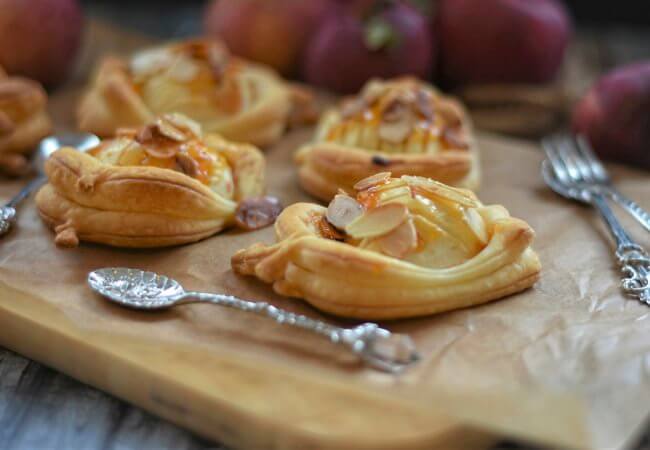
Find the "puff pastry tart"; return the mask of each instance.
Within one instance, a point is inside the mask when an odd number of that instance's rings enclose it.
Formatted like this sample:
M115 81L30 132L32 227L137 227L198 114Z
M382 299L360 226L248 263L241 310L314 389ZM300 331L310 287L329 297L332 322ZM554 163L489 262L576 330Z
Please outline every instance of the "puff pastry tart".
M345 317L364 319L394 319L425 315L485 303L528 288L539 278L540 266L538 258L530 246L535 232L524 221L511 217L506 209L499 205L485 206L468 190L453 188L424 177L406 176L391 178L389 173L381 173L357 183L355 197L343 193L337 194L327 208L312 203L297 203L286 208L279 216L275 226L278 243L273 245L256 244L235 254L231 260L233 269L240 274L253 275L273 285L274 290L283 295L302 298L323 311Z
M45 91L38 83L29 79L20 77L9 77L0 67L0 171L10 175L20 175L28 169L26 154L32 151L40 140L51 132L52 124L46 110L47 98Z
M111 136L118 128L128 126L140 126L150 122L159 114L178 112L198 121L206 132L216 132L228 139L263 146L274 141L283 133L291 106L290 93L284 82L270 69L231 56L225 46L216 41L202 39L185 41L145 50L135 54L127 61L113 57L106 58L100 65L89 90L83 98L78 109L78 124L81 129L103 136Z
M304 189L320 199L329 201L340 188L350 190L355 182L383 170L390 170L395 176L412 175L428 177L451 185L473 189L477 187L479 179L478 159L470 121L463 107L453 99L442 95L429 85L410 76L386 81L374 80L369 81L358 96L344 100L339 107L325 112L321 118L313 141L303 147L297 152L295 160L299 168L299 180Z
M211 235L236 222L236 216L249 213L249 202L263 192L264 159L259 150L247 144L230 143L217 135L203 135L198 124L178 114L161 116L153 123L138 129L120 129L115 138L102 141L99 146L84 153L68 148L59 149L47 160L45 168L49 182L37 193L36 202L41 217L55 232L57 245L71 247L83 240L125 247L158 247L193 242ZM264 225L257 215L258 225Z

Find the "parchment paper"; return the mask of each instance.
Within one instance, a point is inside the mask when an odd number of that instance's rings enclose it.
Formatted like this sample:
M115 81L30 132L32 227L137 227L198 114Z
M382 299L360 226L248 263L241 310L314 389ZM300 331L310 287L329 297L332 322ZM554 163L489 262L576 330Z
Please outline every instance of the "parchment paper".
M72 250L56 249L51 232L40 222L31 199L22 206L15 231L0 241L0 282L37 297L65 314L74 325L91 333L108 333L120 338L156 340L204 347L207 352L237 352L239 356L293 367L315 376L340 379L377 389L398 385L394 394L425 407L431 407L485 426L554 444L617 449L631 440L650 410L650 308L623 296L618 287L619 274L612 255L612 243L593 211L558 198L543 185L539 175L540 150L531 144L480 134L484 183L478 194L485 203L502 203L513 215L527 220L538 233L534 246L544 263L541 281L531 290L488 305L422 319L383 324L389 329L411 334L423 356L422 362L398 380L361 367L342 351L308 334L235 311L199 305L194 305L153 316L118 308L91 294L85 283L88 271L103 266L130 266L161 272L180 280L187 288L224 292L246 298L269 301L290 310L340 323L345 322L324 316L302 302L276 296L269 287L252 279L235 276L230 269L229 258L236 250L258 241L273 242L272 228L249 233L231 231L192 245L152 251L123 250L87 244ZM290 154L312 135L309 128L293 132L267 151L269 192L280 197L285 204L311 199L299 189ZM613 177L621 190L650 210L649 174L612 166ZM71 126L75 91L67 90L52 99L59 128ZM0 199L6 200L19 189L20 182L0 182ZM624 217L633 234L644 246L650 246L648 235Z

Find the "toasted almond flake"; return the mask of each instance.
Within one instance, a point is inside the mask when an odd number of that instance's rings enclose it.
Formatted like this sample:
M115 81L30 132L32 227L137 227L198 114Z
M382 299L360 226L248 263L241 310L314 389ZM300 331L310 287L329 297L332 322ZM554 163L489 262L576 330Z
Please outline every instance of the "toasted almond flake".
M356 191L362 191L374 186L385 183L389 180L391 176L391 172L381 172L376 174L358 181L353 187Z
M235 213L235 222L237 226L245 230L255 230L273 224L283 209L279 201L276 197L268 196L263 197L259 197L246 199L240 202Z
M449 101L438 101L435 107L435 110L444 120L446 124L451 127L456 127L461 125L462 121L462 113L459 107L453 103Z
M201 127L199 123L182 114L178 113L168 113L163 116L164 120L168 122L178 129L192 134L195 137L201 137Z
M385 141L395 144L399 144L405 141L407 137L411 134L413 127L413 122L409 116L406 116L400 120L393 122L382 121L379 126L378 131L379 137Z
M169 77L177 81L182 82L189 82L193 80L198 75L199 71L199 67L192 61L186 58L180 58L166 73Z
M186 153L184 152L178 152L176 155L176 161L179 167L183 173L195 179L198 175L200 170L198 162Z
M396 122L403 118L407 111L407 105L399 98L395 98L385 107L382 113L382 121L387 122Z
M168 119L164 116L157 119L155 125L160 134L174 141L183 142L187 140L186 134L172 124Z
M445 143L449 146L453 148L460 149L466 149L470 146L465 139L464 134L460 129L456 127L457 128L446 128L443 132L442 136Z
M340 108L340 113L342 118L345 119L355 116L359 114L366 109L367 105L364 99L360 98L351 98L343 101Z
M467 223L480 242L485 245L489 239L484 220L478 211L474 208L469 208L465 210L465 218Z
M349 196L340 194L335 196L328 206L326 216L327 220L335 227L342 230L350 223L363 213L363 207L353 198Z
M130 69L133 75L138 76L146 76L163 69L171 65L174 59L173 53L166 48L154 48L156 49L145 50L137 53L131 58L130 65Z
M418 247L418 237L416 229L412 219L409 218L391 232L378 238L375 242L381 252L389 256L398 258L402 258Z
M361 97L367 105L371 105L380 98L386 89L385 83L377 79L372 79L366 84L361 93Z
M432 106L431 95L430 93L423 89L418 89L416 96L416 105L419 112L427 121L431 121L434 116L434 111Z
M356 239L368 238L381 236L390 232L396 228L408 218L408 210L405 205L397 203L391 203L368 210L346 226L345 231L351 236Z

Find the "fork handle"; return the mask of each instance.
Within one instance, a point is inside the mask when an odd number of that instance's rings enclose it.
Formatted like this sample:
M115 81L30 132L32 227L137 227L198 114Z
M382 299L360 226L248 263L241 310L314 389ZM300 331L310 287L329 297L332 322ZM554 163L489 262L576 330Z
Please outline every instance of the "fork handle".
M624 195L614 188L609 188L607 191L608 196L620 205L646 229L646 231L650 232L650 213L646 211L638 204Z
M647 251L632 239L620 223L609 206L604 195L600 193L592 193L590 197L591 202L601 214L616 242L616 255L622 274L621 285L624 291L629 295L650 306L650 256Z

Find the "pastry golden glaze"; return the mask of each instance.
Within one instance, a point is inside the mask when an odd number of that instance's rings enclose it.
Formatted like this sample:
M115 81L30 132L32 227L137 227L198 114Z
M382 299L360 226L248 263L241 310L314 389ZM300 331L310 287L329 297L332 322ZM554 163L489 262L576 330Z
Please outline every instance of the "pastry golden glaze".
M179 112L200 123L204 131L218 133L228 139L262 146L274 142L285 130L291 105L291 94L285 83L271 69L231 56L221 43L206 38L175 43L142 51L132 56L128 62L111 56L102 61L88 91L82 99L78 109L78 124L81 129L103 136L112 136L119 127L140 126L150 122L159 114Z
M500 205L484 206L471 191L453 188L426 178L410 176L391 178L389 173L381 173L357 183L355 198L342 193L335 196L328 208L309 203L298 203L285 208L274 225L278 242L274 245L256 244L235 254L231 262L235 272L256 277L273 285L274 290L282 295L301 298L323 311L340 316L363 319L394 319L426 315L485 303L528 288L539 278L540 262L531 247L534 232L525 221L511 217L506 209Z
M157 247L193 242L211 235L234 223L237 208L264 191L264 159L259 150L247 144L235 144L213 134L202 134L199 124L179 114L163 115L153 123L138 129L121 129L113 139L103 141L85 154L70 148L59 149L47 160L45 168L49 182L37 193L36 202L41 217L56 232L56 245L72 247L82 240L124 247Z
M474 189L479 185L479 171L477 150L468 116L461 104L449 97L443 96L431 86L414 78L405 77L387 81L370 80L358 96L344 100L339 107L325 112L319 123L314 140L301 148L296 154L295 161L299 168L299 180L305 190L319 199L329 201L340 188L348 190L359 180L381 171L390 171L397 176L406 175L424 176L450 185Z
M50 133L52 129L52 124L46 110L47 98L45 91L37 82L21 77L9 77L0 67L0 171L9 175L19 175L25 173L28 167L26 155L34 150L39 141Z

